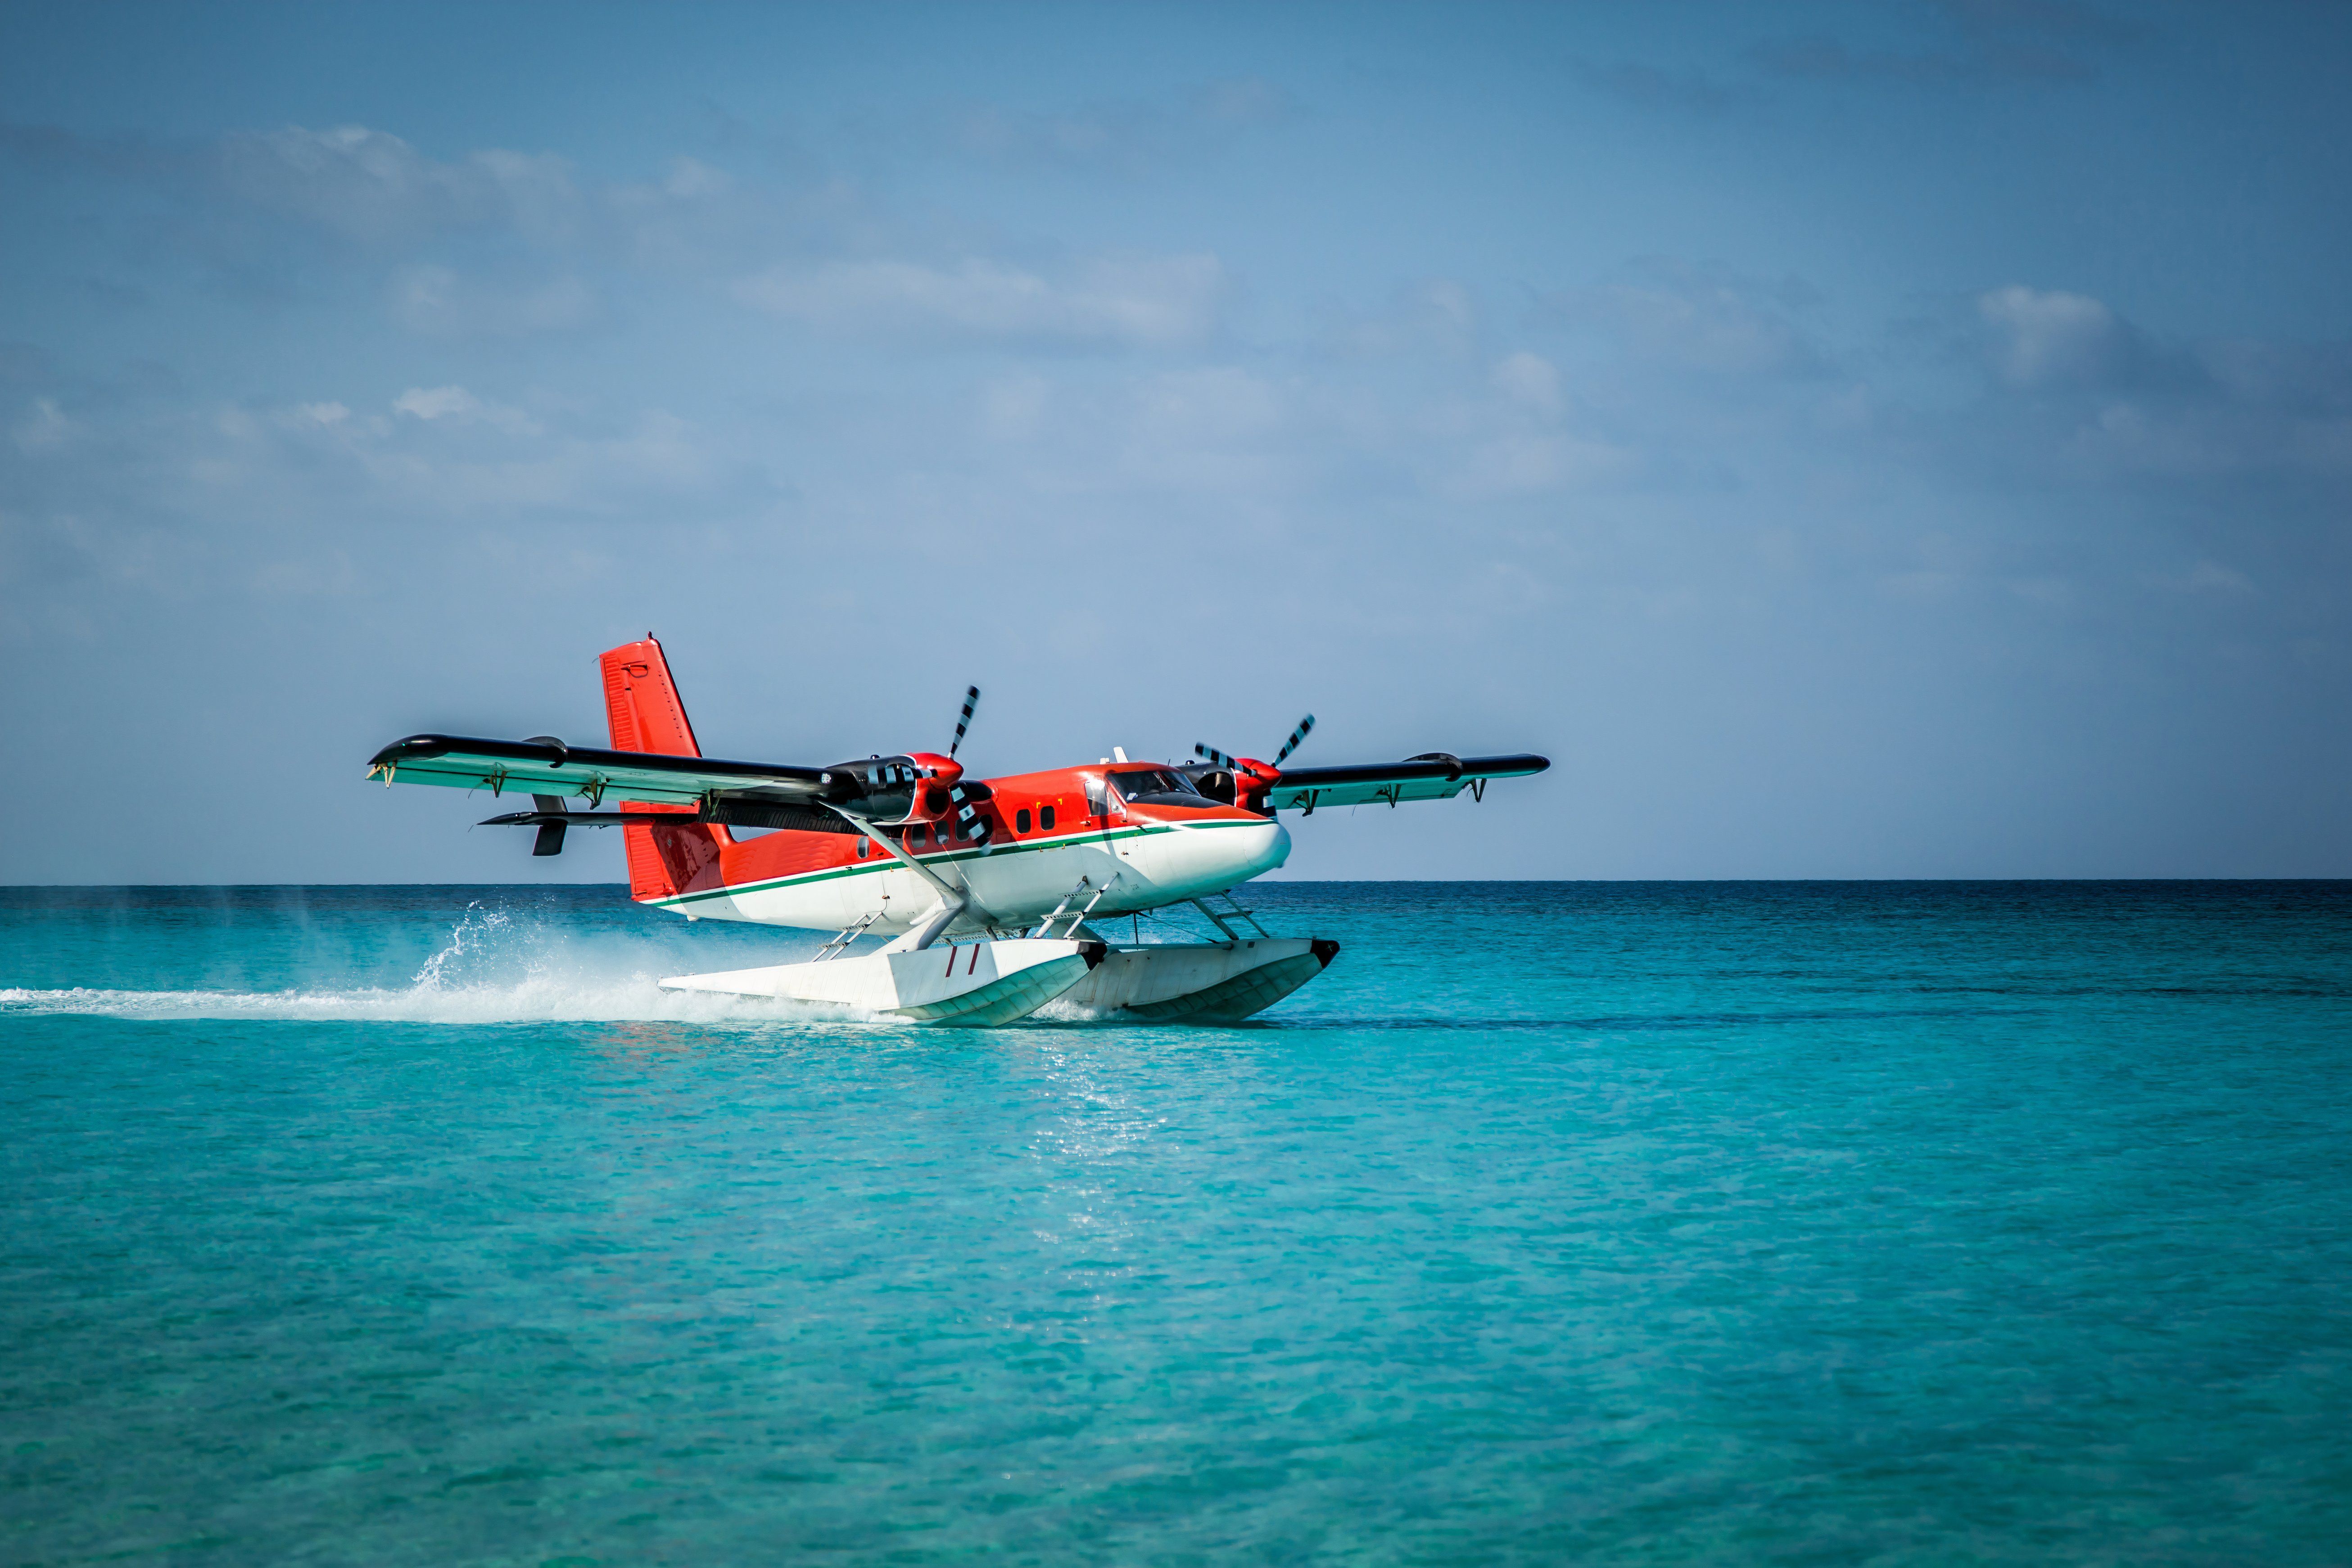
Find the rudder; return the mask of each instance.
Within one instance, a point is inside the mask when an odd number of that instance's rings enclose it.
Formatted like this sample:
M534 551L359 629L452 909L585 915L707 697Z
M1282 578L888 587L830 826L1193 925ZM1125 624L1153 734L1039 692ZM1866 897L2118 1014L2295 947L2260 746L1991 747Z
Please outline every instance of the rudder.
M600 656L613 750L692 756L701 754L659 643L649 636L644 640L622 645Z
M659 643L649 637L608 650L600 657L612 750L699 757L699 747ZM720 850L734 840L726 827L693 823L674 828L629 826L624 829L633 899L646 900L721 885ZM627 809L691 813L693 808L626 802Z

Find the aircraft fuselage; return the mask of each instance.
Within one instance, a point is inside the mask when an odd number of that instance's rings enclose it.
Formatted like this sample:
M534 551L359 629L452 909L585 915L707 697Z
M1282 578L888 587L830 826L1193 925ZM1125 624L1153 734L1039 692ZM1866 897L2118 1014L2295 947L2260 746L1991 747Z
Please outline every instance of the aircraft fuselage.
M957 929L1016 929L1042 920L1077 889L1108 889L1094 907L1097 918L1223 892L1285 863L1291 837L1279 822L1254 811L1218 804L1186 809L1120 799L1115 766L1048 772L987 781L988 838L978 844L961 837L950 821L914 824L890 836L907 856L971 900ZM677 892L639 901L688 916L824 930L848 928L874 916L866 930L876 934L904 932L919 922L941 902L939 889L865 834L785 830L716 846L716 859L705 867L670 867Z

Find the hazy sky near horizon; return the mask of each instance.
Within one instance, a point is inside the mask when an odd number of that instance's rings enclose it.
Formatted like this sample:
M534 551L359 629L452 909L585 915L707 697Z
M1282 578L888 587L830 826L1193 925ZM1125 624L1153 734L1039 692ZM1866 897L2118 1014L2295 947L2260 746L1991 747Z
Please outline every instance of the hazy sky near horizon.
M603 741L594 654L656 631L712 753L808 763L944 744L968 680L987 690L969 754L983 773L1213 745L1265 755L1303 710L1321 720L1303 761L1533 749L1554 771L1459 803L1295 822L1295 877L2352 876L2352 7L1983 4L1554 6L4 6L0 33L0 630L11 664L0 882L619 879L618 840L583 836L552 862L455 792L364 785L373 750L417 730Z

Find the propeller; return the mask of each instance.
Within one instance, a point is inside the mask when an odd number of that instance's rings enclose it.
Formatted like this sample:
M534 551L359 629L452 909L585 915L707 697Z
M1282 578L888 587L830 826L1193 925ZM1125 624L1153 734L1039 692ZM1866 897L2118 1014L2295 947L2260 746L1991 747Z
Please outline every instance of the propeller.
M974 801L978 796L960 781L949 793L955 808L959 837L977 844L985 844L990 835L988 821L975 809ZM972 720L981 693L977 685L968 687L948 756L953 761Z
M1297 749L1313 729L1316 721L1311 713L1305 716L1290 734L1273 760L1273 765L1278 769L1282 762Z
M1316 720L1311 713L1303 718L1276 752L1270 765L1276 769L1298 746L1315 727ZM1218 767L1233 770L1243 760L1204 744L1195 743L1194 753Z
M978 686L969 686L961 709L949 755L953 760L975 712L976 705L981 694Z

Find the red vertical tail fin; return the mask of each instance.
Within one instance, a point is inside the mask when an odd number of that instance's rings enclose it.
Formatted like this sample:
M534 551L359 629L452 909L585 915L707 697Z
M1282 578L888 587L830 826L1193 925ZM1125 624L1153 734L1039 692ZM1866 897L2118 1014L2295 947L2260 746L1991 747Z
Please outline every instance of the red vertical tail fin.
M600 659L605 695L612 750L700 756L699 748L659 644L649 636L646 639L620 646L603 654Z
M699 757L699 748L659 644L649 635L645 640L621 645L600 658L612 750ZM723 885L719 864L721 847L733 842L726 827L693 824L672 827L627 826L624 829L633 898L643 901ZM627 802L627 809L692 813L689 807Z

